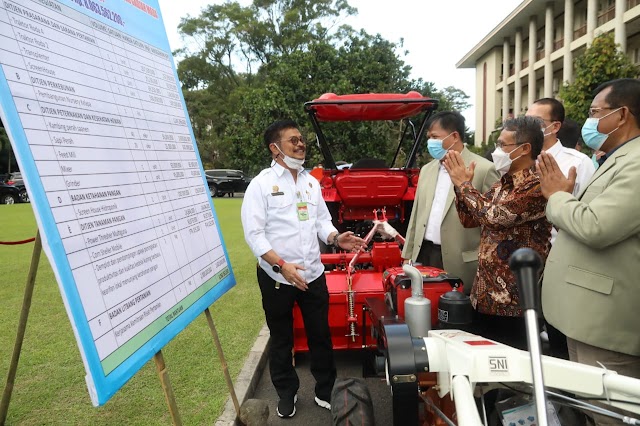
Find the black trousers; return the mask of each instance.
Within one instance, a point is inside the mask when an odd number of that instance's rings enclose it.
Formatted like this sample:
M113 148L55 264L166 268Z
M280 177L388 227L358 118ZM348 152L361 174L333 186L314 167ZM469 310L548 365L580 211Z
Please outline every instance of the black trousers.
M317 397L325 401L329 402L336 375L336 369L328 319L329 295L324 274L308 284L308 291L301 291L290 285L280 284L277 290L275 283L259 266L257 276L262 296L262 303L270 333L269 365L272 382L280 398L290 398L299 390L299 378L292 364L293 332L293 312L294 302L297 302L302 313L310 354L311 363L310 370L316 381L315 392Z
M545 326L549 340L549 355L558 358L569 360L569 353L567 343L567 337L559 330L554 327L549 323L544 320Z
M472 332L479 335L498 342L523 350L528 350L528 346L525 321L523 317L512 317L492 315L485 314L474 311L474 319L472 327Z
M429 266L437 268L444 269L442 257L441 246L432 242L428 240L424 240L419 251L416 261L424 266Z

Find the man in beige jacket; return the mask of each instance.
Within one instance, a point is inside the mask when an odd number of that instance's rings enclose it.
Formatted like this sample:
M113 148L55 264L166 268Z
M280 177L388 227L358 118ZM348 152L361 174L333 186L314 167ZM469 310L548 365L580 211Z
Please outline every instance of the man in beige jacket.
M402 255L404 259L444 269L448 273L461 278L465 286L465 293L469 294L476 274L480 233L480 228L465 229L461 224L453 202L455 198L453 187L448 174L441 162L448 150L460 152L465 164L476 163L473 185L484 193L499 179L499 175L490 161L469 151L464 145L464 137L465 121L463 116L456 112L439 112L430 119L428 134L428 150L434 160L422 167L419 179Z
M572 167L566 179L550 154L542 153L537 161L543 194L548 200L546 211L547 219L560 230L546 262L542 292L542 305L547 321L567 335L570 360L595 366L602 365L623 375L640 378L640 334L636 320L640 299L638 280L640 273L640 198L637 191L640 178L640 81L635 79L620 79L605 83L596 89L596 95L589 110L589 116L581 131L586 145L595 150L602 150L607 154L598 161L602 164L577 197L571 194L577 173ZM596 424L619 424L610 419L597 417Z

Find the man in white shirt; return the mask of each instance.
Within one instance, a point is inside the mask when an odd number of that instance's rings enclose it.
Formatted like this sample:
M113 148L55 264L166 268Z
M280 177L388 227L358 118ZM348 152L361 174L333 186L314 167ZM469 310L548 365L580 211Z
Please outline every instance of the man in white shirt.
M455 198L451 180L441 161L448 150L460 152L465 164L476 163L473 185L484 193L500 178L491 162L467 149L464 144L465 119L460 113L449 111L443 111L434 115L429 122L427 147L434 160L422 167L419 178L402 256L406 260L441 268L450 274L461 278L464 284L465 293L470 293L478 267L478 250L480 238L480 228L463 228L453 202Z
M258 260L257 277L261 292L264 312L270 332L269 366L272 381L279 397L277 413L280 417L294 417L299 380L292 363L293 333L293 306L296 301L302 312L311 358L311 371L316 381L315 402L321 407L330 409L330 395L336 376L336 372L328 320L329 298L324 271L320 256L319 240L344 250L360 250L365 242L351 232L339 233L331 222L331 216L323 199L319 182L303 169L306 152L305 141L294 121L282 120L274 123L265 130L264 139L271 156L271 166L252 179L244 195L241 216L246 241Z
M575 167L577 175L572 195L577 196L586 186L595 172L595 167L592 160L584 154L572 148L564 146L557 136L565 120L565 111L561 102L552 98L542 98L534 102L529 108L526 115L536 117L543 121L544 125L542 129L544 136L543 151L555 158L561 172L567 177L571 168ZM569 359L566 337L551 325L545 322L545 326L548 336L551 355L558 358ZM554 226L552 230L551 245L555 241L558 231Z
M574 188L573 195L576 197L589 181L595 172L595 168L590 158L584 154L572 148L569 148L563 145L557 136L565 119L565 111L561 102L552 98L542 98L534 102L529 108L526 114L528 116L533 116L543 121L545 127L543 127L544 140L543 151L553 156L564 175L567 176L571 167L575 167L577 174L576 182ZM552 243L555 236L558 232L553 232Z

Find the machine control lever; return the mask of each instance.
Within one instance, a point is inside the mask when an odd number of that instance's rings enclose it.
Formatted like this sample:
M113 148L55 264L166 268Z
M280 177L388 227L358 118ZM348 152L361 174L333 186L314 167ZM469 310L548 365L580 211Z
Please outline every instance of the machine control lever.
M514 274L516 279L520 299L520 303L525 310L532 309L539 313L540 309L540 288L538 285L538 279L542 264L539 254L530 248L523 248L515 251L512 255L509 261L510 268Z
M541 347L536 312L540 309L538 279L542 264L539 254L529 248L520 248L513 253L509 261L509 265L516 278L520 300L524 312L530 355L538 424L542 426L547 426L548 422L546 398L542 368Z

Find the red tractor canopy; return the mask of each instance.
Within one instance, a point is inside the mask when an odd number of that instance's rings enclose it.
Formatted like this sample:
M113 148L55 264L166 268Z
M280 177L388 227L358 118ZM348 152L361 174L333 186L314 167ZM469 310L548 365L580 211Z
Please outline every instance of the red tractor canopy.
M405 94L383 93L337 95L332 93L327 93L312 101L305 103L304 107L312 122L325 163L325 168L336 169L335 161L329 149L326 138L320 127L319 122L353 121L409 120L406 125L399 145L391 165L393 166L404 141L408 138L407 133L411 128L413 143L405 167L410 168L414 163L417 152L418 142L426 131L425 126L428 118L438 105L438 101L424 96L414 90ZM414 123L408 119L415 118L421 119L417 134Z
M329 92L303 106L309 115L316 134L318 145L323 156L325 169L320 180L323 191L323 197L332 212L336 225L341 231L350 230L363 232L357 228L362 221L373 220L373 210L385 210L390 222L402 233L406 228L406 224L415 194L419 170L414 167L420 143L426 131L427 120L438 105L438 101L424 96L417 92L413 91L404 94L384 93L337 95ZM353 163L349 169L342 170L338 169L326 138L320 126L320 122L349 122L382 121L401 121L401 137L390 165L382 159L370 158L365 155ZM403 147L407 156L404 166L393 168Z
M338 95L331 93L326 93L319 98L305 105L307 110L314 109L318 121L364 121L387 120L398 120L413 117L426 110L433 110L437 105L437 101L430 98L423 97L420 93L412 91L406 94L362 94Z

